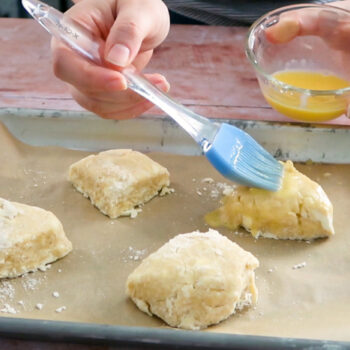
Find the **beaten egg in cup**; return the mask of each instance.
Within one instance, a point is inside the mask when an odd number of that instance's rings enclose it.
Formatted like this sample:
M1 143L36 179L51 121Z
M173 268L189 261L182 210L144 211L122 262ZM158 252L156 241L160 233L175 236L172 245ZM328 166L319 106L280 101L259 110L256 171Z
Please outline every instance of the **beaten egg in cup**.
M333 6L304 4L284 7L268 13L256 21L249 30L246 47L246 53L249 60L254 67L261 90L266 100L275 110L292 119L310 122L321 122L333 119L348 113L348 107L350 99L350 67L346 62L350 57L350 48L345 44L350 38L350 12Z

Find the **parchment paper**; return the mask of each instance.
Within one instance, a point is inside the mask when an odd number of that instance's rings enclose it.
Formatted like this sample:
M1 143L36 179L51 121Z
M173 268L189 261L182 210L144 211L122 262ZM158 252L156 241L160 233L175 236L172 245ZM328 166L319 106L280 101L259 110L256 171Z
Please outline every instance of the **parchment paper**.
M226 181L209 165L205 158L151 153L151 157L169 169L173 188L176 192L167 196L155 198L143 207L143 211L135 219L123 218L112 220L103 215L94 207L65 180L69 165L87 155L89 153L49 147L36 148L21 144L0 124L0 196L11 200L38 206L53 211L62 222L66 233L73 244L74 250L65 258L55 263L45 272L35 272L19 278L0 282L0 316L101 323L115 325L165 327L162 321L143 313L125 296L124 288L127 275L140 263L139 259L154 251L176 234L208 229L203 219L204 214L218 206L220 196L214 199L219 183ZM323 186L334 205L335 236L312 243L263 239L256 240L244 232L233 233L225 229L219 229L223 233L259 258L261 265L256 274L259 298L257 307L237 314L217 326L210 327L208 331L244 334L343 340L350 340L350 165L297 165L299 169ZM201 183L202 178L213 177L215 184ZM292 269L295 265L303 262L307 265L299 269ZM61 306L67 307L60 313L54 311ZM60 297L53 297L52 292L58 292ZM38 303L43 305L41 311L36 307Z

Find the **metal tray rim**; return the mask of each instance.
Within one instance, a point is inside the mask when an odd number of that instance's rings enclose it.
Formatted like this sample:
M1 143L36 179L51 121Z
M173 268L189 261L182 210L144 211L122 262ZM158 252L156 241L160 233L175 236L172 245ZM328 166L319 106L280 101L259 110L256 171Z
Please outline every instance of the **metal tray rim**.
M134 327L89 323L61 321L38 320L18 318L0 317L0 335L9 338L15 338L56 342L67 342L112 345L121 345L140 346L145 345L154 347L204 349L208 348L221 349L252 349L258 347L261 349L288 349L303 348L312 349L321 348L344 349L350 347L350 342L342 341L325 340L298 338L274 337L196 331L187 331L175 329L165 329L141 327Z
M94 152L114 148L133 148L143 152L156 151L187 155L201 155L201 149L173 120L166 116L147 115L134 119L119 121L102 119L92 113L84 111L76 111L12 108L0 108L0 119L15 137L23 142L36 146L57 146ZM278 122L226 119L213 119L213 121L229 123L246 131L273 155L280 160L290 159L294 161L305 162L310 159L320 163L350 163L350 153L345 150L350 149L350 127L321 124L284 123Z

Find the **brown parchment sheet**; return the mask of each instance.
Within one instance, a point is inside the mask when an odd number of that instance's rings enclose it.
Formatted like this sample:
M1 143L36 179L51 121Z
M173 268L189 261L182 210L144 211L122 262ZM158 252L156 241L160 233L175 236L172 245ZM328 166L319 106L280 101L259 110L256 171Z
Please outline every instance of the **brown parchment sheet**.
M125 295L126 278L145 256L154 251L176 234L208 229L202 216L218 206L220 197L214 198L220 183L226 182L209 164L204 157L151 153L150 157L168 168L171 175L171 185L176 193L155 198L145 205L135 220L126 217L112 220L102 214L66 181L68 166L90 153L51 147L33 147L17 142L0 123L0 197L7 199L41 207L54 212L63 224L66 234L73 244L74 250L66 257L56 262L45 272L38 271L19 278L0 281L0 316L99 323L115 325L157 327L166 327L162 321L155 317L150 317L140 311ZM350 165L296 165L300 170L323 186L334 205L335 236L311 243L292 241L280 241L262 238L257 240L245 232L234 233L220 228L220 232L254 254L261 262L256 274L259 297L257 306L236 314L218 325L210 327L208 331L242 334L342 340L350 340ZM214 184L204 183L200 180L209 176L215 180ZM293 270L294 265L306 262L303 268ZM54 311L61 306L67 307L60 313ZM52 292L58 292L60 297L54 297ZM42 304L42 309L35 308L37 304Z

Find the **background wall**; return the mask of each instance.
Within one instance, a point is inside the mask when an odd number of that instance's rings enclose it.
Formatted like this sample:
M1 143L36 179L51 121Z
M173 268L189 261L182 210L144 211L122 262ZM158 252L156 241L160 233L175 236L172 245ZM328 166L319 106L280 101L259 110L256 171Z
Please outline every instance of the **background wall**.
M0 17L22 17L26 18L29 17L23 8L20 0L0 0ZM72 4L71 0L41 0L44 2L62 11L66 11ZM191 24L201 24L201 22L188 18L176 13L170 11L171 21L172 23Z
M20 0L0 0L0 17L28 17L25 11L22 7L21 2ZM64 11L69 8L71 4L71 0L44 0L44 2L62 11Z

